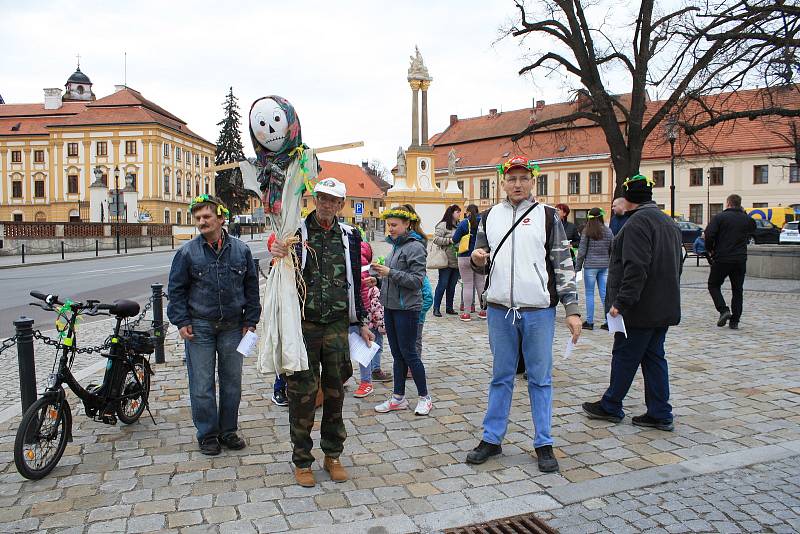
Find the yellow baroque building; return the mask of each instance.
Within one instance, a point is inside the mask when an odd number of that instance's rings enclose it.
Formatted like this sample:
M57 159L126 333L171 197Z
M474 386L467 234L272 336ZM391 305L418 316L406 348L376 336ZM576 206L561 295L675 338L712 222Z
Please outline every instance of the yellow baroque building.
M44 102L31 104L0 104L0 221L45 222L116 222L118 217L121 222L189 224L188 203L192 197L202 193L214 194L213 174L203 172L214 160L216 146L190 130L185 122L128 86L117 86L113 94L96 100L90 79L78 69L66 82L64 95L60 88L44 89Z

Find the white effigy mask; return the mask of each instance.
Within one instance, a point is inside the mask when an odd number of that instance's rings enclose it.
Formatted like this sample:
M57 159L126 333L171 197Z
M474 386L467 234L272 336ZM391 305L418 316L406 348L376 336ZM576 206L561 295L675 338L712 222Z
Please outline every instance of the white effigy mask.
M270 98L265 98L256 102L251 111L250 116L250 125L253 133L260 144L271 152L277 152L283 144L287 134L288 127L288 123L286 115L284 111L277 102Z

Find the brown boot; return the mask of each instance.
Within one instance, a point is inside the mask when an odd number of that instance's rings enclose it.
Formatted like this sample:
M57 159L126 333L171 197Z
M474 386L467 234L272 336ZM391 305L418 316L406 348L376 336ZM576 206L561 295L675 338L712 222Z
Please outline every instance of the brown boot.
M326 456L325 458L323 467L330 475L332 481L337 482L344 482L349 479L349 475L338 458L333 458Z
M295 478L297 483L301 486L306 487L314 487L316 483L315 480L314 475L310 467L302 468L295 466L294 473Z

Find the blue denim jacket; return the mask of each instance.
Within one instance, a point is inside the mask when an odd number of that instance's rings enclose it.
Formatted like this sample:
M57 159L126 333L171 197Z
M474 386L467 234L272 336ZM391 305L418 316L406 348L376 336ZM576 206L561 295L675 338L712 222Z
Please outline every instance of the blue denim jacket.
M258 323L261 312L258 279L251 251L247 245L238 239L226 234L222 250L218 255L207 243L203 236L199 235L182 246L174 256L169 277L167 314L170 322L180 328L191 324L193 319L202 319L215 322L239 323L245 326L254 326Z

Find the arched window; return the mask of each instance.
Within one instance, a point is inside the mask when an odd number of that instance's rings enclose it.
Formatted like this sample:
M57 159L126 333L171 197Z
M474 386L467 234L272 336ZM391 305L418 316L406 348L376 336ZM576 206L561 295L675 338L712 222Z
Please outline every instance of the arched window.
M186 185L185 194L187 197L191 196L191 178L187 176L186 179Z
M182 223L182 214L181 210L177 210L176 215L176 224L181 225Z
M69 215L69 222L81 222L80 214L78 210L70 210Z
M170 191L170 184L171 180L169 174L165 172L164 177L164 193L165 195L169 195Z
M200 196L200 181L198 177L195 181L195 196Z
M164 209L164 223L167 224L171 224L170 217L170 212L167 208L165 211Z
M47 221L47 217L45 212L40 211L35 214L35 221L38 222L45 222Z
M204 190L205 194L210 194L210 186L209 179L210 178L206 177L205 178Z

